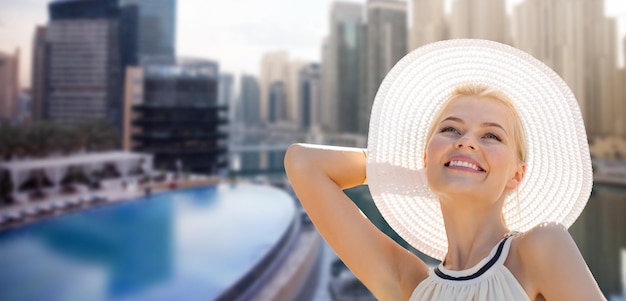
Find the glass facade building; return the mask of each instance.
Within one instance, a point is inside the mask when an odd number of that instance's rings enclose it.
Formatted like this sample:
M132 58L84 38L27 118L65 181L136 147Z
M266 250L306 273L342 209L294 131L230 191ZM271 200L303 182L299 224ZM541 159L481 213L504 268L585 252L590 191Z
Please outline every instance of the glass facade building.
M403 1L389 0L369 0L367 6L367 23L365 31L366 36L364 49L366 53L364 57L362 69L364 76L360 79L365 82L362 85L364 96L361 98L360 109L359 133L363 134L367 134L369 126L369 118L375 96L382 81L391 68L407 53L407 3Z
M34 60L34 72L35 118L52 120L62 124L73 124L83 119L106 119L116 128L121 129L123 120L122 103L123 71L126 66L137 64L138 7L134 5L119 6L118 0L67 0L51 2L48 7L50 20L46 29L37 32Z
M300 70L299 77L299 84L300 116L299 120L300 122L299 127L302 129L307 130L314 126L319 126L320 110L320 100L321 72L320 65L313 63Z
M286 104L287 100L286 89L284 82L280 81L276 81L270 85L269 94L268 122L272 123L280 121L285 119L286 115Z
M364 38L362 30L363 22L363 8L361 4L345 2L336 2L331 5L330 26L330 35L326 51L328 52L324 63L328 69L329 81L325 81L331 85L323 89L329 89L331 109L337 112L335 117L336 129L330 130L345 133L357 133L359 119L356 113L361 98L360 85L360 77L361 71L360 61L364 51L360 46Z
M138 8L138 56L140 64L161 63L173 63L176 56L175 48L176 14L176 0L119 0L119 4L123 7L133 5Z
M210 174L218 174L228 167L227 146L228 135L225 127L228 123L228 105L218 104L218 63L210 61L178 61L176 65L152 65L143 67L143 102L133 105L132 138L134 150L154 154L155 166L162 169L176 170L179 161L184 171Z
M241 106L240 110L242 115L242 121L246 127L254 127L260 125L260 89L259 84L257 80L254 76L246 75L241 76L241 83L240 102L239 102Z

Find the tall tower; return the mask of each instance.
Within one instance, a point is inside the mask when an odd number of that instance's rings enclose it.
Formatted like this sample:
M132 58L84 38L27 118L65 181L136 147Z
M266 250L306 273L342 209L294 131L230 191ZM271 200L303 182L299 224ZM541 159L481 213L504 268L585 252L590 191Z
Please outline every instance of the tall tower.
M508 43L508 27L505 0L453 0L451 13L449 21L450 27L449 34L450 38L474 38L485 39L504 43Z
M308 130L312 128L319 129L320 123L320 111L321 73L319 64L313 63L300 70L299 77L299 126L301 129Z
M361 69L360 62L363 51L360 47L362 42L363 6L359 4L346 2L334 2L330 9L330 35L327 46L326 61L322 63L329 69L323 73L329 78L323 81L331 85L323 89L329 89L329 107L336 112L335 119L331 124L337 128L328 129L332 131L354 133L358 132L360 90L359 86Z
M554 0L528 0L515 7L513 17L513 38L517 47L531 54L547 64L566 81L578 100L586 126L588 137L591 142L595 137L616 134L620 125L620 120L624 120L622 113L614 109L619 101L619 94L614 86L618 77L616 56L616 21L606 18L603 13L603 3L598 1Z
M18 76L20 52L18 48L13 55L1 52L0 53L0 122L5 121L12 121L16 118L17 114L19 90Z
M446 16L444 10L444 0L412 0L412 21L409 39L409 51L413 50L423 45L433 42L445 39L447 34Z
M136 5L138 8L139 21L138 19L138 54L140 63L173 63L176 55L175 47L176 31L176 0L119 0L121 6L130 5Z
M310 65L310 63L306 61L300 60L292 60L288 65L286 87L287 98L286 107L286 119L294 124L300 124L302 120L301 119L300 108L301 102L299 90L300 82L299 80L301 72L303 69Z
M327 132L332 131L336 131L337 127L337 120L336 101L334 96L334 92L336 88L336 83L332 82L335 70L334 65L331 65L332 59L331 57L329 37L325 37L322 44L321 53L322 58L321 63L321 90L320 110L321 114L320 119L320 129Z
M37 26L34 37L33 42L32 54L31 89L32 93L31 106L30 105L32 120L35 121L39 121L43 119L44 115L45 86L46 76L46 61L48 50L46 39L46 26Z
M359 132L363 134L367 134L369 123L369 117L374 99L379 86L387 73L407 52L407 5L405 1L387 0L370 0L367 5L366 54L365 67L364 74L366 79L365 90L366 95L360 99L360 109Z
M260 91L258 81L254 76L248 75L243 75L241 79L241 84L240 101L242 117L245 127L257 127L260 123Z
M119 22L120 11L116 0L69 0L52 2L49 6L50 18L46 33L45 83L42 94L44 102L43 117L64 124L72 124L82 119L106 119L118 128L122 128L122 97L121 88L123 79L121 57Z
M289 66L289 54L285 51L277 51L273 52L268 52L263 56L261 64L260 87L261 96L260 111L261 123L269 123L269 108L270 104L269 100L270 92L270 87L275 83L280 82L282 83L280 89L282 89L286 98L285 83L287 82ZM277 93L278 89L278 84L273 91Z

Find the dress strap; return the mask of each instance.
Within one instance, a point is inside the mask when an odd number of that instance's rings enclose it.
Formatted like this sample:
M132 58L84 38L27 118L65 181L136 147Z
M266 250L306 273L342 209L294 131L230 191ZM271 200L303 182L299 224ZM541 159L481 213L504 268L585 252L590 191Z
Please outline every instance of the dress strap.
M506 234L504 239L502 243L504 243L502 253L500 257L497 261L496 263L499 265L503 265L507 258L509 253L510 247L514 237L522 233L518 231L511 231Z
M498 245L494 255L479 269L474 273L470 275L455 277L444 273L441 269L445 269L442 265L435 267L434 272L440 278L448 280L461 281L474 279L479 277L489 270L493 265L499 265L503 264L507 257L510 246L511 240L512 242L511 236L506 236Z

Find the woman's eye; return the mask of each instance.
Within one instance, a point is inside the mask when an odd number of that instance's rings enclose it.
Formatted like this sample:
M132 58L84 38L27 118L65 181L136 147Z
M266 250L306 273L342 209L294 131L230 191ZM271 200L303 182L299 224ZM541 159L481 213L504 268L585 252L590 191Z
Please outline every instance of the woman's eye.
M488 139L494 139L498 141L501 141L501 139L496 135L492 133L489 133L484 136L484 137Z
M445 127L440 130L441 133L448 132L458 133L458 129L457 131L454 127Z

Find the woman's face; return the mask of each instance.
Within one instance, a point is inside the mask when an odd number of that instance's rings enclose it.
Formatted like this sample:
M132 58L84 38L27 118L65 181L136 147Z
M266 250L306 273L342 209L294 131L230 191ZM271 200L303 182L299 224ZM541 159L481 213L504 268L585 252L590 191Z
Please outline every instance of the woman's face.
M515 116L505 105L494 99L488 97L472 96L460 96L448 104L435 126L435 131L428 143L424 159L426 174L430 188L437 196L455 199L459 197L478 199L492 202L498 200L507 191L515 188L523 176L525 169L525 164L518 159L514 134Z

